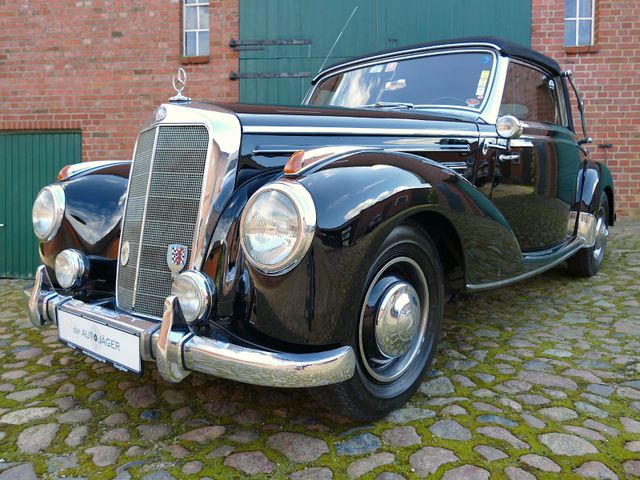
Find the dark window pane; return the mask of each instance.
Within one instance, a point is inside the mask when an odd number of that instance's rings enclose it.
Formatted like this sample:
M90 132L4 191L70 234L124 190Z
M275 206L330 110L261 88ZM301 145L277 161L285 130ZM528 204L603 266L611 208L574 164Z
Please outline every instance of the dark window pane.
M579 16L582 17L591 17L592 15L592 0L580 0L579 9Z
M198 55L202 56L206 56L209 55L209 33L210 32L207 31L203 32L198 32L198 36L199 50Z
M195 56L197 55L196 48L196 33L194 32L187 32L186 34L186 38L185 55L188 56Z
M549 77L537 70L512 62L509 66L499 115L512 115L521 120L539 122L560 123L554 90L555 84L550 88Z
M197 29L197 7L186 7L185 10L185 26L186 30L192 30Z
M591 20L580 20L579 23L579 42L578 40L579 45L591 45Z
M576 45L576 20L565 20L565 46L572 46Z
M577 5L576 0L565 0L565 18L569 18L576 17L577 7Z
M209 27L209 7L198 7L199 19L199 29L208 29Z

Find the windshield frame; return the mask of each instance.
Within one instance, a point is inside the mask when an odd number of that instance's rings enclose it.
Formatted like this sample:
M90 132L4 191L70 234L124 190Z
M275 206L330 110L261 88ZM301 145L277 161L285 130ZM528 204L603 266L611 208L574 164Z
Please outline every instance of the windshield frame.
M302 102L303 105L320 107L329 105L317 105L309 103L319 85L336 76L353 71L364 69L377 65L382 65L392 62L435 56L463 53L478 53L491 54L493 62L484 98L479 108L468 107L459 105L415 105L411 112L448 111L453 110L460 113L466 112L482 118L493 117L495 108L493 104L496 93L502 93L494 91L497 80L502 77L503 66L501 61L502 57L497 51L489 46L466 46L462 48L431 49L417 52L405 52L399 51L397 55L386 55L382 57L373 57L369 60L365 59L354 64L350 64L335 70L329 69L327 75L318 75ZM365 109L369 109L372 107L351 107L332 105L331 108Z

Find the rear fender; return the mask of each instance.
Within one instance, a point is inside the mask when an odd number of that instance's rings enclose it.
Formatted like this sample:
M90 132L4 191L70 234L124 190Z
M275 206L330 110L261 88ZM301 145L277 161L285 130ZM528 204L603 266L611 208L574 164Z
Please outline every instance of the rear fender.
M609 216L609 225L613 225L615 219L614 200L614 187L611 172L607 166L598 162L593 161L589 161L586 166L581 172L579 179L580 185L577 205L581 212L587 212L592 214L596 214L600 201L601 195L608 195L609 205L610 209Z

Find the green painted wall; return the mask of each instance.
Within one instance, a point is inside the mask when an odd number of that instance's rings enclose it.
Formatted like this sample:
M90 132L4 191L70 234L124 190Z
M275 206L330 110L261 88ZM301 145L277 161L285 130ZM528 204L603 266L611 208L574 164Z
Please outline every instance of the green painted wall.
M277 72L309 72L316 75L338 36L356 7L356 11L326 63L328 65L353 56L415 43L470 35L496 35L529 46L531 33L531 0L281 0L240 0L240 40L312 40L312 45L288 46L266 46L259 50L248 50L240 52L240 73ZM310 78L271 79L240 79L240 101L252 103L298 104L308 89Z
M5 224L0 230L0 277L31 278L39 262L37 242L32 230L31 219L31 209L37 192L44 186L54 182L59 171L66 164L81 162L81 132L59 132L22 132L0 133L0 224Z

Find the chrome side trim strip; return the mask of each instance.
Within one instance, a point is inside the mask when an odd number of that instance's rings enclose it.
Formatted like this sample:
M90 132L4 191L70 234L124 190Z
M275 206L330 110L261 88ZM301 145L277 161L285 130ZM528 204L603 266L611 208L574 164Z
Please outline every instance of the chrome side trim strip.
M285 133L303 135L331 135L368 136L372 135L379 136L431 136L450 137L477 138L477 132L462 133L458 130L418 129L404 129L363 127L359 128L345 127L325 127L319 126L315 127L297 126L270 126L250 125L243 127L243 132L253 134L283 134Z
M466 284L466 289L470 291L478 291L485 290L507 286L532 277L547 270L548 270L561 263L585 246L583 238L577 238L565 247L566 251L564 251L553 261L542 266L511 278L482 284Z

